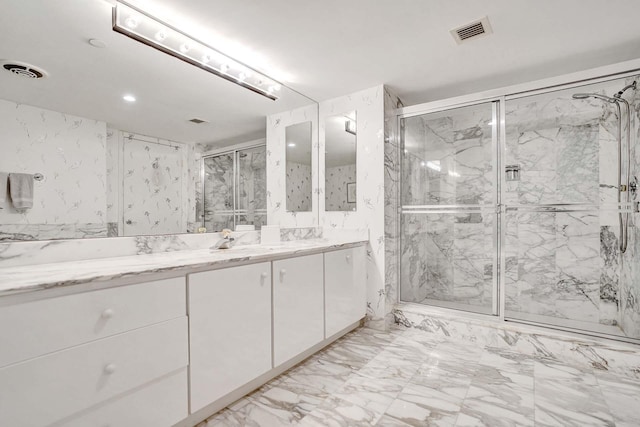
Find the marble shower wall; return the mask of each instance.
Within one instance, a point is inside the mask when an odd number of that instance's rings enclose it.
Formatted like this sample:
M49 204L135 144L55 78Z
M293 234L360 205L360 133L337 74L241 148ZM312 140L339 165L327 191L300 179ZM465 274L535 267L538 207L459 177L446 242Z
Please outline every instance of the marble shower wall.
M518 164L521 168L520 181L506 182L503 203L509 207L505 216L506 308L510 317L554 323L562 319L577 327L640 338L640 279L638 214L632 214L627 254L621 255L619 249L618 215L615 206L617 198L617 120L615 108L596 99L574 100L571 95L577 92L597 92L610 96L638 77L633 77L556 92L510 100L505 105L507 134L505 164ZM492 180L490 143L480 147L485 117L469 115L466 126L454 126L455 119L444 113L432 116L428 126L418 120L404 125L414 140L405 141L406 152L389 148L386 163L387 234L391 235L396 228L398 185L393 178L400 161L404 156L402 204L427 205L450 204L491 204L495 189ZM493 213L405 215L403 219L401 256L401 300L419 302L429 298L468 303L466 296L481 304L487 301L492 277L492 260L481 255L492 253ZM632 175L640 175L640 128L640 97L630 90L624 96L633 103L632 126ZM475 152L453 170L461 176L440 173L455 166L446 156L446 144L452 142ZM579 212L557 212L542 206L565 203L580 204ZM415 143L426 138L433 142L427 154L417 151ZM397 265L397 255L389 250L386 265ZM427 160L441 169L425 167ZM395 302L389 297L389 307Z
M629 229L629 238L627 252L622 256L621 263L620 310L620 325L627 335L631 336L640 337L640 263L639 259L640 255L640 213L632 213L631 218L631 225ZM631 171L632 182L640 178L640 90L626 92L625 97L632 104L631 125L632 154ZM640 84L640 76L636 76L626 79L625 84L632 83L635 79ZM639 201L640 197L636 196L634 200Z
M640 334L624 326L624 295L628 295L629 267L633 264L630 253L622 257L618 248L619 241L618 216L614 208L617 199L617 117L610 105L596 99L575 100L570 97L575 92L596 92L611 95L625 85L619 80L605 84L529 97L506 102L507 146L506 163L521 165L521 181L507 182L505 195L507 205L519 205L524 207L506 214L506 313L513 317L553 322L555 318L611 326L611 332L640 338ZM541 212L539 206L560 203L584 204L580 212ZM629 234L636 233L633 226Z
M356 202L349 203L347 197L347 184L356 182L356 165L346 165L328 168L325 172L326 179L325 186L325 209L329 211L351 211L356 210Z
M484 104L478 107L463 108L447 112L404 118L403 151L401 155L403 166L402 204L411 206L470 205L473 211L456 213L404 213L401 230L402 242L401 255L400 296L403 301L422 302L426 299L475 306L475 310L487 312L492 308L493 290L495 211L492 206L495 196L492 160L492 104Z
M400 200L399 196L400 188L400 138L397 117L397 109L402 107L402 101L385 86L384 101L384 184L385 188L384 211L385 271L385 322L388 327L393 321L392 310L398 301L399 289L399 265L400 241L399 237L400 225Z
M211 156L204 158L204 169L205 181L204 186L203 211L204 225L208 231L219 231L226 228L234 229L234 215L238 224L252 224L257 228L266 223L266 146L261 146L238 151L238 170L237 174L238 182L234 181L234 152ZM237 200L234 199L234 194L237 190Z
M42 173L45 177L44 181L34 183L34 203L32 208L23 212L16 211L8 200L0 206L0 240L16 240L54 239L107 236L106 161L106 123L7 101L0 100L0 127L2 131L0 138L3 153L0 157L0 172Z

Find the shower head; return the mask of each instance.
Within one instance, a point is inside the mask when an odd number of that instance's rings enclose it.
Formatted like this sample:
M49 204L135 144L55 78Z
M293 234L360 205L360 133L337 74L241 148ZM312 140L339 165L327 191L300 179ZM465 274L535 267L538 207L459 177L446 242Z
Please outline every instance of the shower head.
M575 99L586 99L590 97L592 97L600 99L608 102L613 103L617 102L617 99L603 95L595 93L578 93L571 96Z

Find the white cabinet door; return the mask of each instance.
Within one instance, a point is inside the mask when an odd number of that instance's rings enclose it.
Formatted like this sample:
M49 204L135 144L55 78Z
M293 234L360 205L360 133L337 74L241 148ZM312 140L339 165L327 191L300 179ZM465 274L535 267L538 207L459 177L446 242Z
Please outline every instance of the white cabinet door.
M298 355L324 339L323 275L323 254L317 254L273 262L273 281L274 367L279 365Z
M364 317L366 312L366 255L364 247L352 248L325 253L325 338L329 337Z
M189 281L190 355L191 412L193 413L245 384L271 369L271 272L270 263L261 263L193 274L189 275Z
M187 366L188 362L187 331L187 317L182 317L53 353L0 369L0 426L23 427L46 426L85 409Z

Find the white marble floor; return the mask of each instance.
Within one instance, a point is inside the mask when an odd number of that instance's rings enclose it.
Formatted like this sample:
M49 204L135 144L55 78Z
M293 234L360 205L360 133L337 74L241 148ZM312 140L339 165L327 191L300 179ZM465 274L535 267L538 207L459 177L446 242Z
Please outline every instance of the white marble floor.
M580 426L640 426L640 381L616 376L592 369L577 368L554 360L546 360L504 350L478 346L472 342L452 340L414 329L397 328L387 333L360 328L270 382L258 390L203 422L197 427L230 426L422 426Z

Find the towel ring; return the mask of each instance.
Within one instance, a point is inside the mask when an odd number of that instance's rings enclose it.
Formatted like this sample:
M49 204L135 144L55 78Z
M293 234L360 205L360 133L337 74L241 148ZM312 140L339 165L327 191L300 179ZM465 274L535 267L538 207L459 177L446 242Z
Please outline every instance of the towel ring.
M35 173L33 177L34 180L39 182L44 180L44 175L40 173Z

